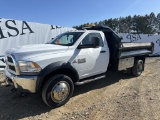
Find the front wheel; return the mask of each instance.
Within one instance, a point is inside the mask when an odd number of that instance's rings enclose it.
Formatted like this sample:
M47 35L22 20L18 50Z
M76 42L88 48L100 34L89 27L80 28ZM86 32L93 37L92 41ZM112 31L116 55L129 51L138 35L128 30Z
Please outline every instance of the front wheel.
M43 100L48 106L53 107L58 107L65 104L69 100L73 93L74 87L72 80L68 76L61 74L57 74L59 75L56 75L50 78L43 87L42 92L42 98Z
M136 76L137 77L141 75L144 69L144 64L142 60L136 60L133 67L132 66L132 71L131 71L133 76Z

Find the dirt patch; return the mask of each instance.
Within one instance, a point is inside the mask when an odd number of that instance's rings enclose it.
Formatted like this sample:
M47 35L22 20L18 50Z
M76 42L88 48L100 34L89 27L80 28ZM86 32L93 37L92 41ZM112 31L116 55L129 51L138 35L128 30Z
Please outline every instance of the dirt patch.
M51 109L45 105L41 99L41 94L37 93L38 94L30 94L26 96L22 97L19 92L12 93L9 91L13 88L10 87L0 86L0 119L25 119L54 120L68 120L72 119L81 120L118 120L116 119L123 120L130 120L128 119L143 120L141 119L147 120L160 119L160 105L159 107L160 99L160 58L148 58L146 62L145 70L140 77L132 77L127 74L123 74L122 72L108 72L106 78L101 80L90 83L80 86L76 86L73 96L68 103L61 107L55 109ZM0 73L0 81L4 80L4 75Z

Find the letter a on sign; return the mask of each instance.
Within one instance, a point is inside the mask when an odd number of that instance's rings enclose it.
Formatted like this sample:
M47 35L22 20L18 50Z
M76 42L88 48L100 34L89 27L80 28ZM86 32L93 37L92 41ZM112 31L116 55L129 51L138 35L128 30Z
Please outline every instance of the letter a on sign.
M22 31L21 35L27 34L23 32L25 31L23 30L27 29L31 32L29 33L34 33L29 26L26 21L23 21L22 26Z

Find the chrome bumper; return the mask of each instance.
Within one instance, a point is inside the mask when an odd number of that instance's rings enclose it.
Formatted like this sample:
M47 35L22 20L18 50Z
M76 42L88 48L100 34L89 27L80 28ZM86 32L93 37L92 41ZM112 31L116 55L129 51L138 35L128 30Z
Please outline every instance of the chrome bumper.
M34 93L36 92L36 90L37 76L15 76L9 72L8 72L7 68L5 68L6 82L6 83L10 83L9 82L10 79L15 87L16 88L23 92L27 92Z

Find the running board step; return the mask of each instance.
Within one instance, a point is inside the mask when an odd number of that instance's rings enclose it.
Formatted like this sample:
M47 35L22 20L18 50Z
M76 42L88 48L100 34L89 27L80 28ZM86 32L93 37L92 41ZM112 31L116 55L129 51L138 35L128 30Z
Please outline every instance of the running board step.
M101 76L94 78L85 80L81 82L76 82L75 85L81 85L94 81L104 78L105 78L105 75L102 76Z

